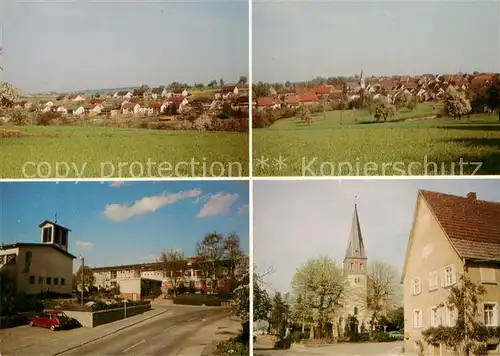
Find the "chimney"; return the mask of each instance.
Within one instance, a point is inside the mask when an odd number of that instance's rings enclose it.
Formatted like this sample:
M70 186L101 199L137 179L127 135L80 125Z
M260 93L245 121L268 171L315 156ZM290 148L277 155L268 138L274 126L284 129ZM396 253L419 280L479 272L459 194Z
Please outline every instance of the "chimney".
M473 201L477 200L477 197L475 192L469 192L467 195L467 199L471 200L475 200Z

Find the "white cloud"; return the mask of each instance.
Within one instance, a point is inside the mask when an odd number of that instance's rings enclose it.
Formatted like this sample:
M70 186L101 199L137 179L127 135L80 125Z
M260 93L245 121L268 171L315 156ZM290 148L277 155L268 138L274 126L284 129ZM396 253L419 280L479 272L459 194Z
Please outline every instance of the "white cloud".
M163 194L155 196L144 197L136 201L131 205L121 204L110 204L106 206L104 213L107 219L116 222L125 221L137 216L152 213L163 207L177 202L184 199L195 198L201 194L201 189L190 189L192 190L183 191L172 194Z
M112 182L111 182L109 186L112 188L119 188L127 184L125 183L127 182L121 181L114 181Z
M230 194L218 193L211 196L209 199L201 209L197 215L198 218L200 218L217 215L226 214L229 212L229 207L236 201L239 196L238 194Z
M237 210L238 215L242 215L246 213L248 211L249 207L249 205L247 204L243 204L245 205L240 205Z
M94 247L94 243L86 241L76 241L76 246L81 249L88 250L86 249L90 249Z

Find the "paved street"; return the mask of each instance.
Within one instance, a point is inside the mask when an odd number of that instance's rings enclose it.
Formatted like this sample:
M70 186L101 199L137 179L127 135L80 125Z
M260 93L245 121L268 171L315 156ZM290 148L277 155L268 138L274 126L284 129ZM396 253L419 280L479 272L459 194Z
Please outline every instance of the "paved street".
M254 356L269 355L280 355L293 356L312 355L345 356L395 356L402 355L403 342L378 343L340 343L329 346L315 347L300 347L287 350L260 350L256 347L254 350Z
M228 309L193 307L170 307L161 311L156 311L157 316L121 330L120 323L131 323L129 319L92 329L84 328L73 330L52 332L48 329L23 327L3 330L0 334L3 342L0 346L1 356L56 355L66 356L83 355L106 355L139 356L170 355L189 356L200 355L205 345L209 344L216 336L216 331L224 328L228 325L234 329L235 322L228 324ZM22 343L26 343L25 347L16 347L16 338ZM76 347L70 351L62 352L72 347ZM101 339L89 342L100 337Z

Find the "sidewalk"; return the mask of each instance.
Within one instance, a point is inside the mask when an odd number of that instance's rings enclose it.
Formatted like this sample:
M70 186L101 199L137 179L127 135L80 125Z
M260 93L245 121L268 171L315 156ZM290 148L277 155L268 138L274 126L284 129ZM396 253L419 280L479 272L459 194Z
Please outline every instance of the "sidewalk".
M166 308L157 308L138 315L94 328L79 328L71 330L64 330L55 332L42 328L32 328L28 326L24 326L8 329L0 330L0 352L1 356L28 355L53 356L58 355L69 350L102 338L166 313L170 310Z
M176 356L187 356L200 355L202 356L211 355L217 344L221 341L229 339L238 335L241 330L241 320L234 318L225 318L201 327L197 333L186 341L194 346L187 347L181 350Z

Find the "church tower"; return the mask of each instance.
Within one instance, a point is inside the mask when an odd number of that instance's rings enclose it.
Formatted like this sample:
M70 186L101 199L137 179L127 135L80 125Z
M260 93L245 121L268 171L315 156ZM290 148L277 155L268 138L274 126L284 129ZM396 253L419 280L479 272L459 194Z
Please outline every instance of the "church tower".
M365 327L368 328L367 322L368 318L367 304L368 284L367 258L360 226L357 205L354 206L354 211L348 243L343 265L343 272L347 285L347 289L345 295L348 296L343 303L343 315L346 319L349 315L357 317L359 324L361 330L361 324L365 322Z
M360 80L359 82L360 88L364 90L366 86L364 77L363 76L363 70L361 70L360 76Z

